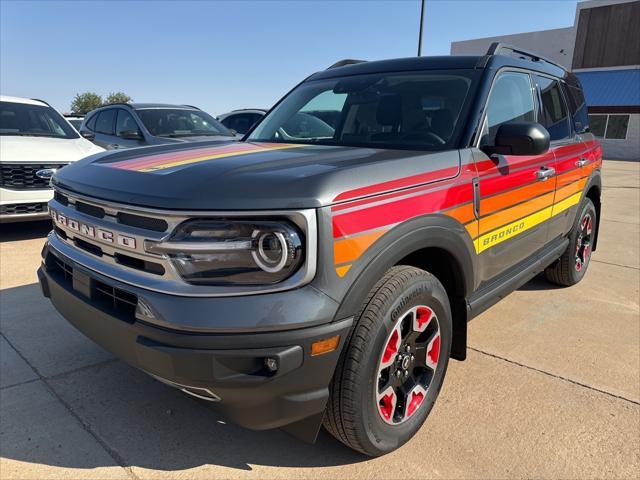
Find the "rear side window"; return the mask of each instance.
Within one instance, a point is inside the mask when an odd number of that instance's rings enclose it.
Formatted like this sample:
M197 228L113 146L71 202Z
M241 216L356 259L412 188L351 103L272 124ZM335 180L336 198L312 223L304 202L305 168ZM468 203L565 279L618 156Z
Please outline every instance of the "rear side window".
M108 109L98 113L98 117L96 121L96 127L95 131L99 133L110 135L114 135L114 123L116 110L112 109Z
M515 121L535 121L535 111L530 78L528 74L516 72L506 72L500 74L495 81L488 102L486 110L487 121L486 128L481 141L481 145L493 145L498 128L504 123Z
M563 87L568 104L570 113L573 121L575 131L578 133L583 133L587 131L589 127L589 121L587 107L583 93L581 89L570 85L563 84Z
M95 131L96 124L97 114L93 114L87 121L85 127L92 131Z
M542 105L542 109L539 121L549 132L551 141L562 140L570 137L570 128L568 118L568 114L558 81L545 77L536 76L536 80L540 90Z

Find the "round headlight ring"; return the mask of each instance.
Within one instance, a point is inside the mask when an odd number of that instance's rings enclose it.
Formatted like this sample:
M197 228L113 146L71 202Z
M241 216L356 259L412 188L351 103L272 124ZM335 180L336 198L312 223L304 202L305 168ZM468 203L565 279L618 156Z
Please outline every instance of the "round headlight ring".
M253 250L251 253L254 260L259 267L264 271L270 273L276 273L280 271L286 266L289 256L289 246L285 236L283 233L276 231L266 231L255 230L252 237L257 238L257 250ZM271 235L275 236L282 251L280 259L276 262L272 262L269 258L264 247L264 241Z

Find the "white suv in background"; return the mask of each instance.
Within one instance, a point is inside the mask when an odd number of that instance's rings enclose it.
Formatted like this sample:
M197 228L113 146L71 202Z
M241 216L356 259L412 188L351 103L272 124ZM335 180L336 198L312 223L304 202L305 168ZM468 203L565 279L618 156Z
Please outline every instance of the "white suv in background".
M75 161L104 150L85 139L54 109L44 101L5 96L0 96L0 223L47 218L47 202L52 198L53 192L49 185L49 179L55 170Z

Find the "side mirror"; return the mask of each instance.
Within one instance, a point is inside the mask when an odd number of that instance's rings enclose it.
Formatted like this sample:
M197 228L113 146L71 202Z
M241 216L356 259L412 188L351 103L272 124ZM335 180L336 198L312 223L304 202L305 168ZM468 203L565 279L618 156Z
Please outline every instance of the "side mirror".
M238 132L234 129L229 129L229 130L233 136L237 135Z
M548 131L543 126L536 122L518 121L513 121L502 124L498 129L495 139L495 145L483 147L483 151L489 155L495 154L508 155L539 155L543 154L549 150L550 142L550 136Z
M86 139L90 141L93 141L95 138L95 134L92 132L85 130L80 132L81 136Z
M143 138L141 133L137 130L126 130L119 132L117 135L124 139L133 140L142 140Z

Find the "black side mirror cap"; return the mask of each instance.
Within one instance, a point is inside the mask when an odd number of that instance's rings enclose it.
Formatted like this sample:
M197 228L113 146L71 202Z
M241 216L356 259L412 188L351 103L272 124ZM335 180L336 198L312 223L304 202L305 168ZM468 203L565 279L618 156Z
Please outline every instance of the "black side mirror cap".
M549 150L550 144L550 136L548 131L543 126L536 122L518 121L513 121L502 124L498 129L496 134L494 146L486 146L482 148L488 155L496 154L507 155L540 155L545 153Z
M93 141L95 138L95 134L92 132L85 130L80 132L81 136L86 139L90 141Z
M124 139L135 140L142 140L143 138L142 134L137 130L126 130L118 133L118 136Z

